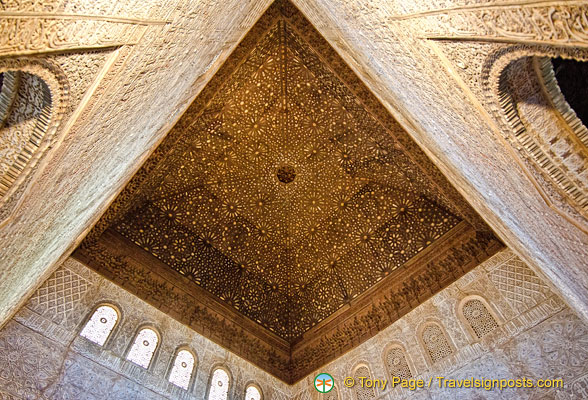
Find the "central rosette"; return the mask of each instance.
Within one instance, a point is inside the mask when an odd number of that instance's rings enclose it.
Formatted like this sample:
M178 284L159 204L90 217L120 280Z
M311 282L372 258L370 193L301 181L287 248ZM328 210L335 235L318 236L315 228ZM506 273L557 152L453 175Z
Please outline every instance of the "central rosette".
M276 174L279 181L286 184L290 183L294 180L296 176L296 172L293 166L289 165L284 165L279 167Z

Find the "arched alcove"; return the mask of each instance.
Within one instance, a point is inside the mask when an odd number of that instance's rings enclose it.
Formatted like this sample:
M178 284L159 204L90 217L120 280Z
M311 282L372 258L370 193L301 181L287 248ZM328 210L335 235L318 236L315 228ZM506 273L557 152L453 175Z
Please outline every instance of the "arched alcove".
M588 231L588 130L567 100L567 95L584 116L586 108L585 101L579 93L588 91L582 85L588 78L584 75L588 69L581 60L588 60L588 52L573 53L576 60L571 59L572 54L554 50L519 48L515 47L503 53L489 56L489 65L485 66L484 78L490 86L489 98L496 107L495 114L499 121L503 121L503 134L517 152L536 181L541 192L551 206L584 231ZM566 92L562 92L554 68L555 64ZM578 74L573 79L571 70Z
M393 343L387 347L383 353L383 360L390 379L397 377L404 380L413 379L414 374L409 361L408 355L403 346L397 343Z
M426 356L428 362L432 365L454 354L455 349L445 330L441 324L433 321L430 321L423 324L419 329L418 337Z
M0 60L1 83L0 88L0 224L6 220L19 204L41 160L54 141L59 124L65 112L66 100L69 90L66 77L59 67L48 61L30 58Z
M355 382L353 389L355 397L355 400L369 400L377 398L374 387L368 387L360 383L361 378L373 379L372 373L370 367L365 363L359 363L353 370L352 376Z

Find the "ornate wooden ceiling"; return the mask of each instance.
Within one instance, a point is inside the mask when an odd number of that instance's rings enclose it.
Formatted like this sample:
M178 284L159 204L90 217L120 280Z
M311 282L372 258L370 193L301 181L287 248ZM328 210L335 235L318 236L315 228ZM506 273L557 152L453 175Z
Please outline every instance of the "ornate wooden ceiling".
M131 291L289 383L296 380L374 334L501 247L482 222L408 136L291 3L275 3L258 22L96 226L75 256Z

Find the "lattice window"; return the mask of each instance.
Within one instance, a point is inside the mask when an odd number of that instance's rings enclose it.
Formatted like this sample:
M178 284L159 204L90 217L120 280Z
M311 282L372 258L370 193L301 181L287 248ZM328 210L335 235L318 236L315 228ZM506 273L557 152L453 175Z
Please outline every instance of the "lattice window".
M228 396L229 384L229 377L226 371L218 367L213 373L209 395L208 400L227 400Z
M483 303L483 302L477 299L473 299L465 302L462 308L463 315L468 322L478 338L481 338L495 329L499 326L497 322Z
M112 307L104 305L97 308L92 315L90 319L86 324L80 334L80 335L97 344L103 346L114 328L118 320L118 312Z
M454 353L453 350L442 330L437 324L431 324L426 326L422 334L422 340L426 350L431 358L432 362L436 362Z
M371 374L367 366L361 366L355 370L354 378L356 383L355 387L356 400L364 400L375 399L376 395L373 388L363 387L360 384L360 378L363 377L371 379Z
M404 352L401 348L396 347L389 350L386 356L386 363L390 376L395 377L402 379L409 379L413 378L413 376L407 361L406 356Z
M247 387L247 388L245 396L245 400L262 400L262 396L260 390L255 386L251 385Z
M157 334L153 329L145 328L138 333L132 346L127 356L128 360L144 368L148 368L158 344L159 339Z
M189 386L191 378L193 373L195 362L194 356L189 351L185 350L180 350L177 354L175 358L173 366L169 376L169 381L175 385L187 390Z

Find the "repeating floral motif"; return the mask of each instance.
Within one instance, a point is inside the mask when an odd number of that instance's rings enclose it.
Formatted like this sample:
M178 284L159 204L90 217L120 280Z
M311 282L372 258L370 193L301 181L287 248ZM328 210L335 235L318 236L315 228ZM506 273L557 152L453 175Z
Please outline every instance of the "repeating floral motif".
M541 301L551 296L552 293L548 286L538 277L534 273L526 264L519 259L514 258L510 260L491 272L490 277L492 281L513 308L518 312L523 312L536 305Z
M212 84L217 90L199 114L189 114L178 123L176 144L158 164L139 193L143 205L124 216L114 229L166 264L247 316L288 341L293 341L431 245L463 220L444 205L450 203L411 156L390 133L390 127L381 123L324 61L323 56L299 35L288 19L279 18L226 80Z
M84 313L92 312L95 301L104 301L105 296L120 303L124 315L138 325L142 320L138 316L153 318L169 328L162 333L168 339L161 342L161 355L149 371L124 361L124 348L103 352L100 347L79 336L68 351L43 338L53 327L48 325L36 333L13 321L0 331L0 394L1 398L101 399L108 398L116 399L175 398L185 399L202 398L209 382L207 374L220 359L225 359L227 367L233 371L235 389L229 390L229 398L240 398L253 378L262 387L265 398L280 400L313 398L312 376L291 387L275 380L241 359L231 356L219 347L119 288L106 282L97 275L71 259L67 269L86 278L95 287L101 287L85 303ZM514 314L508 324L533 324L516 333L506 331L502 325L491 335L487 335L474 344L458 346L454 355L431 366L422 363L423 350L413 336L421 322L441 312L447 313L443 318L459 320L457 315L450 315L450 308L438 307L444 302L457 303L450 293L459 281L401 319L380 334L322 369L331 372L337 382L353 373L353 367L367 358L373 360L371 368L383 371L387 364L401 365L394 360L402 353L393 353L394 357L384 358L387 341L405 345L416 367L415 377L444 375L464 379L474 376L545 378L564 378L566 386L558 391L548 390L503 391L511 398L521 397L570 399L581 398L586 391L586 366L588 362L588 327L568 309L545 315L535 323L525 318L526 312ZM194 392L189 392L168 383L166 372L176 354L173 348L191 337L198 360ZM471 272L475 279L466 276L460 287L465 291L478 286L481 281L490 283L490 273L517 258L508 251L500 253ZM402 398L406 395L439 398L476 398L480 393L469 390L434 390L415 393L389 388L378 396ZM339 387L338 396L333 392L329 399L356 400L351 389ZM128 344L130 337L121 333L113 339ZM446 325L449 335L457 335L453 323ZM486 300L498 304L506 301L499 296ZM534 313L541 313L540 301L534 308ZM491 398L496 398L497 392L483 392ZM491 346L480 352L482 342Z
M114 22L105 20L69 19L56 19L48 15L46 18L32 18L28 17L14 18L3 18L0 22L0 29L5 33L0 39L0 55L30 54L38 52L72 50L77 49L113 47L128 44L136 44L144 30L144 26L134 23ZM36 35L30 32L39 32Z
M10 322L0 333L0 382L3 391L7 392L12 396L19 398L31 399L38 398L54 379L58 375L64 351L60 346L55 345L52 341L43 339L18 323Z
M516 8L491 7L481 10L457 10L453 13L440 12L426 18L425 30L430 37L462 38L467 37L478 39L513 40L520 42L530 41L537 42L543 41L552 44L573 44L580 45L588 43L588 8L584 5L555 5L548 7L521 6ZM529 21L533 21L532 25Z

